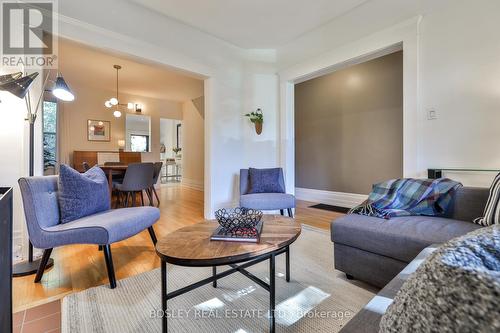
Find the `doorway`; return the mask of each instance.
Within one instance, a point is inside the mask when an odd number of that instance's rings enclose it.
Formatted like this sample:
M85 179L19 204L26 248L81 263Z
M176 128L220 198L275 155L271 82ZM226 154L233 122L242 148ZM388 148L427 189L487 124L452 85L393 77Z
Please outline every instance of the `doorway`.
M373 184L390 179L403 177L403 51L397 51L362 63L355 64L295 85L295 176L296 188L302 197L312 191L325 191L346 194L369 195ZM341 202L335 204L342 206ZM306 198L310 201L312 197Z
M178 183L182 181L182 121L177 119L160 118L160 159L164 162L161 173L161 184Z

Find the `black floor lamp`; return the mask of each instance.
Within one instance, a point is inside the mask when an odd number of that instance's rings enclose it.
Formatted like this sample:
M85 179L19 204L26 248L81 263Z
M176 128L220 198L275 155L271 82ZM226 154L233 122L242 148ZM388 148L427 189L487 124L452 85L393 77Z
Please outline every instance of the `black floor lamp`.
M49 77L50 71L46 75L42 91L39 97L36 107L32 109L31 104L31 100L29 91L34 81L39 73L35 72L26 76L22 76L22 71L17 73L4 75L0 76L0 90L8 91L20 99L25 98L27 110L27 115L26 119L29 123L29 176L34 176L34 126L37 116L37 112L44 94L46 85ZM33 245L29 240L29 246L28 261L24 261L13 265L13 276L16 277L34 274L37 270L40 264L40 259L34 261L33 254ZM74 95L69 87L64 80L59 72L54 87L51 91L56 98L65 101L74 101ZM46 267L52 266L54 262L53 259L49 259Z

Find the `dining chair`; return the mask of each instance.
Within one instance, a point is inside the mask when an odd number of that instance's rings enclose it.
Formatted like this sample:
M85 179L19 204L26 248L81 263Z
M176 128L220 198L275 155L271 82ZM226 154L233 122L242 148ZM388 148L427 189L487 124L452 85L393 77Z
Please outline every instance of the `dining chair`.
M284 210L287 209L288 215L293 218L293 209L296 205L296 203L294 195L285 193L249 193L250 188L249 175L249 169L240 169L240 206L246 208L260 210L279 210L282 216L284 214ZM278 181L280 186L285 189L283 170L280 168L279 178Z
M160 205L160 201L159 197L155 188L155 184L157 183L163 166L163 162L155 162L154 165L154 171L152 185L149 190L150 192L150 197L154 199L153 196L156 197L157 202L157 207L161 206ZM152 203L150 204L154 206L154 202L150 202Z
M117 192L118 196L116 204L117 208L120 204L122 195L126 196L123 201L125 207L129 207L129 198L131 198L132 206L136 206L136 195L140 193L141 203L144 207L144 198L143 191L145 191L148 196L150 203L152 203L151 194L149 190L152 185L154 172L154 163L132 163L128 165L122 183L115 183L113 186L113 190Z

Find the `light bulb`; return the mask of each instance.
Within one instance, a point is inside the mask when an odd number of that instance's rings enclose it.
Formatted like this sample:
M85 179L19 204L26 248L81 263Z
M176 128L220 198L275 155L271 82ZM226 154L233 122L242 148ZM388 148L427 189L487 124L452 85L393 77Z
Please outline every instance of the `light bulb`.
M118 104L118 100L115 98L111 98L109 101L113 106Z
M111 108L112 106L111 102L109 100L104 103L104 104L107 108Z
M117 110L113 112L114 117L118 118L122 116L120 115L122 115L120 111Z
M52 91L52 92L54 96L63 101L72 101L75 99L74 95L70 92L66 90L59 88L57 88Z
M101 126L104 124L102 123L104 122L100 121L97 123Z
M134 108L134 104L132 103L127 103L127 108L131 110L132 109Z
M52 91L53 95L57 98L63 101L72 101L76 98L75 97L71 90L65 81L62 76L59 75L56 80L54 89Z
M93 127L92 125L90 128L91 131L94 131L95 129L94 125Z

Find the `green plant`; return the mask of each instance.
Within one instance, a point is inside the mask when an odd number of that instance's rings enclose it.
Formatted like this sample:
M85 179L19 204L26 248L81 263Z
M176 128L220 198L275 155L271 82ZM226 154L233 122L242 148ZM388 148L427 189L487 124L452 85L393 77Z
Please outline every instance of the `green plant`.
M248 113L244 115L249 118L252 123L263 123L263 114L261 109L259 108L254 112Z

